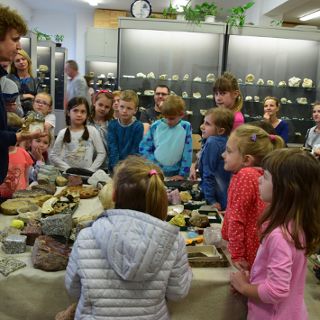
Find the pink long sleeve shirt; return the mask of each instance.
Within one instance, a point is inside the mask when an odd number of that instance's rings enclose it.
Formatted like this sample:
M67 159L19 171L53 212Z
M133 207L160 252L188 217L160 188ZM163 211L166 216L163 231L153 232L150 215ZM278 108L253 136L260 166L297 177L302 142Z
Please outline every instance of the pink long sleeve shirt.
M296 249L293 242L289 241L285 238L282 230L279 227L274 230L265 238L260 246L250 274L250 283L258 285L258 293L259 297L262 302L258 303L249 299L248 304L248 320L256 319L263 320L284 320L295 319L304 320L308 318L304 300L304 290L306 274L307 262L304 250L300 250Z

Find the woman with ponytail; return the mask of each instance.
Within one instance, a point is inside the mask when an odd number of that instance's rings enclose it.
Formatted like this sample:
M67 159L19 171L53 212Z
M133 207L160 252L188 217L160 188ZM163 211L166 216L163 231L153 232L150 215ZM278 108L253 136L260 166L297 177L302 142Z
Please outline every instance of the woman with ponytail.
M105 148L99 133L96 128L86 125L89 114L89 106L85 97L73 97L68 103L66 111L66 120L67 128L60 130L49 158L51 163L61 171L65 171L70 168L83 168L95 172L103 163L106 156Z
M177 300L186 296L189 290L192 276L192 272L188 262L184 239L178 228L166 222L167 208L167 196L164 184L164 176L159 167L144 159L137 156L130 156L116 166L113 181L113 199L115 209L106 210L91 226L81 230L73 247L66 272L65 281L66 287L70 295L79 299L76 312L75 319L97 317L103 319L142 319L146 320L169 319L166 300Z

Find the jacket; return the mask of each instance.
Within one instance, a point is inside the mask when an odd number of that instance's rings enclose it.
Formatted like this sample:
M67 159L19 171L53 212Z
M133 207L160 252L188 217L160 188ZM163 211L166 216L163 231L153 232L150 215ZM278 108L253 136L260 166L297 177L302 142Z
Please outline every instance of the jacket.
M81 230L73 247L67 268L65 282L68 292L75 297L80 299L77 307L75 319L99 319L144 320L169 319L166 303L166 299L177 300L187 295L191 283L192 273L189 266L183 237L179 233L178 228L147 214L131 210L121 209L107 210L106 215L95 221L92 226Z

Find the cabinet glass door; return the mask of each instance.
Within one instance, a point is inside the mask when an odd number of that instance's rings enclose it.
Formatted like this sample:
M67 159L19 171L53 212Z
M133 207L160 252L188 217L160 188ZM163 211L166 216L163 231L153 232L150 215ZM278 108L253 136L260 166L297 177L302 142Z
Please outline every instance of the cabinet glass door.
M203 24L196 26L184 22L152 19L142 19L136 20L128 18L121 18L119 33L119 52L118 81L121 89L133 89L139 94L140 106L145 108L153 106L153 96L156 85L161 84L167 85L173 93L183 97L186 103L187 111L187 119L192 123L193 131L197 133L202 122L204 111L213 106L212 86L214 78L220 74L222 63L223 35L225 31L225 25L215 25Z
M303 143L307 129L313 126L312 115L312 105L317 99L317 88L320 78L320 50L319 42L313 39L320 39L320 32L308 32L283 28L276 29L272 28L244 27L242 31L230 35L227 56L227 70L235 74L240 84L241 91L245 99L243 111L247 122L263 118L263 99L267 96L274 96L281 100L280 117L289 124L289 143Z
M67 57L67 51L65 48L57 47L55 50L55 109L63 110L64 108L64 100L66 89L66 77L64 72L64 68Z

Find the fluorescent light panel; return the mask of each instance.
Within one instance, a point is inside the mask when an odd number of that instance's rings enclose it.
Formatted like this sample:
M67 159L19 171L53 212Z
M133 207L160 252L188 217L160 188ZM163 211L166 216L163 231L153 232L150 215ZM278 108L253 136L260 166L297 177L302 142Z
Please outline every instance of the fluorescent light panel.
M97 0L88 0L86 1L90 4L89 5L93 6L97 6L99 3L99 1Z
M310 14L305 15L299 18L299 20L304 21L306 21L320 17L320 9L318 9L318 10Z

